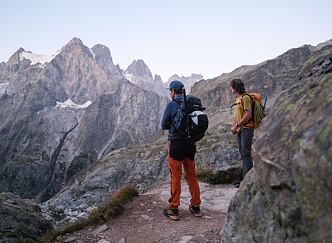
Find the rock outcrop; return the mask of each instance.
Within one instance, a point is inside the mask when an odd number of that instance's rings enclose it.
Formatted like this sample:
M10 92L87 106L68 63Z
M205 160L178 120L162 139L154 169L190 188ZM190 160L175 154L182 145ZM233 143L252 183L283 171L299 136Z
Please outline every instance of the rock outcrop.
M0 233L0 242L41 242L41 236L51 230L52 230L52 225L42 216L40 206L30 200L22 199L15 195L10 193L0 193L0 222L1 226Z
M298 65L290 62L295 69L293 81L289 83L289 87L277 97L274 107L257 135L257 140L254 147L254 168L245 178L241 185L240 189L230 204L227 220L221 234L222 242L327 242L332 239L332 145L332 45L321 45L320 48L303 47L302 51L314 50L314 54L304 60ZM286 84L274 86L282 89ZM289 56L288 60L294 60Z

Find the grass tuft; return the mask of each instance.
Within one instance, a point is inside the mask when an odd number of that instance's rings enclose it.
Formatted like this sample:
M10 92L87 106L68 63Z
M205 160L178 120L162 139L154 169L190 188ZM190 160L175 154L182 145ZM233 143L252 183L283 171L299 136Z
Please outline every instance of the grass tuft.
M83 219L80 219L72 223L67 224L58 230L50 232L46 234L42 237L43 242L53 242L57 237L76 231L80 230L87 226L91 225L98 224L105 222L108 218L115 217L123 212L123 205L139 195L137 188L133 186L126 186L114 193L110 199L100 205L90 213L88 217Z

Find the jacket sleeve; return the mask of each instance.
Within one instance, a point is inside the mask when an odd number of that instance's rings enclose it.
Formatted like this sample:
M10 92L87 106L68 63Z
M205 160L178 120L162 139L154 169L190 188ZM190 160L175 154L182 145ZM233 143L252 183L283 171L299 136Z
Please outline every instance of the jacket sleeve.
M173 106L171 101L166 107L164 111L164 112L161 124L162 129L165 130L170 129L171 123L171 117L173 110Z

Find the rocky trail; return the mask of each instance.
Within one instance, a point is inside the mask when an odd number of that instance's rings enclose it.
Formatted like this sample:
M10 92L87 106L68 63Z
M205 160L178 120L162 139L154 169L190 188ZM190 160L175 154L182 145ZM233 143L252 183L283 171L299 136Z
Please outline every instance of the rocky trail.
M176 242L220 242L220 232L223 226L230 200L238 189L228 185L211 185L200 182L202 203L201 208L203 218L196 218L189 212L188 208L190 201L190 196L188 188L184 180L182 186L181 203L179 212L181 219L178 221L173 221L165 217L162 212L167 205L170 187L169 182L165 182L144 193L125 205L123 213L116 217L109 220L103 224L84 228L84 229L58 238L56 242L96 242L100 243L115 242Z

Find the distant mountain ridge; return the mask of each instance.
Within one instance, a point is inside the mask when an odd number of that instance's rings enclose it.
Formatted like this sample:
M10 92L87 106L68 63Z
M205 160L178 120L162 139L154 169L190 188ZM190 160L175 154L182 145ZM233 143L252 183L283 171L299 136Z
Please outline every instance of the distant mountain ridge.
M188 77L182 76L180 77L179 75L175 74L170 77L166 83L166 86L169 87L169 84L174 80L178 80L182 81L185 87L187 93L190 93L191 91L191 87L197 82L203 79L203 75L199 74L195 74L193 73Z

